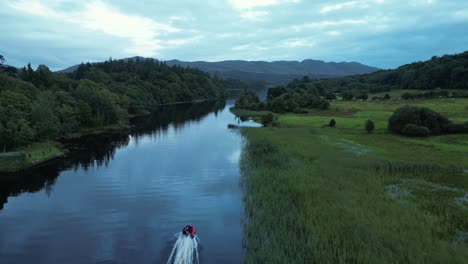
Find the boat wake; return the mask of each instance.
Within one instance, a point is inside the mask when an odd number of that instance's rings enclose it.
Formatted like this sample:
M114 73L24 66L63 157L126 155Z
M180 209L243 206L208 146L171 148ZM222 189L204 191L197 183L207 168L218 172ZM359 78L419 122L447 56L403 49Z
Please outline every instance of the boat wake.
M194 263L199 264L199 259L198 248L199 240L196 235L193 239L189 236L183 235L181 231L180 233L176 234L178 238L173 247L170 255L168 259L167 264L192 264Z

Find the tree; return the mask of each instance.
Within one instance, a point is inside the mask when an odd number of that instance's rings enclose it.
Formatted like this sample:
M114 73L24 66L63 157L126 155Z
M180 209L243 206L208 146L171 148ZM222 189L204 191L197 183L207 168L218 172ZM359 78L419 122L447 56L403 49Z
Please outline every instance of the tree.
M267 99L270 100L271 100L280 96L286 93L287 93L287 89L285 87L281 86L275 86L277 87L272 87L268 89L267 95Z
M33 125L37 133L38 139L42 140L46 140L55 139L60 129L59 125L59 121L53 111L53 107L55 103L53 94L50 92L43 92L39 97L37 101L33 104L31 113L31 117Z
M366 131L369 133L373 132L373 131L375 127L375 125L373 121L369 119L366 123L365 126Z
M260 100L255 92L251 90L247 89L245 89L237 100L235 104L235 107L244 109L253 110L257 110Z
M3 55L0 55L0 66L1 68L6 60Z
M24 119L19 119L17 125L17 129L15 139L15 144L18 145L25 145L31 143L33 140L35 135L34 131L30 126L28 121Z
M331 92L329 92L325 95L325 99L330 101L338 99L337 98L335 94L335 93L330 91Z
M273 122L274 120L274 115L271 113L267 113L267 114L262 116L261 121L262 125L267 126Z
M348 101L353 100L354 96L353 92L349 91L345 91L341 93L341 95L342 99Z
M7 144L8 146L8 134L9 134L7 130L0 121L0 146L3 152L6 152Z
M368 94L364 92L360 94L357 98L358 99L362 99L360 100L367 101L368 99Z
M384 95L384 99L387 100L391 99L391 97L388 93Z
M330 128L331 127L335 127L336 126L336 122L335 119L331 119L329 123Z

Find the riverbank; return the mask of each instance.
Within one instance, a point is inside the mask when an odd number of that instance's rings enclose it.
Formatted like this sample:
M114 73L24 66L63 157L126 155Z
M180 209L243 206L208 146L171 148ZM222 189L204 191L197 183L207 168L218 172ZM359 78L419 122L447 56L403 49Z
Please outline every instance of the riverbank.
M53 159L63 157L65 152L62 148L59 143L55 142L43 142L41 143L34 143L27 147L18 148L18 149L12 152L0 153L0 173L10 173L19 171L24 170L37 165L44 163Z
M117 124L113 125L91 128L85 128L75 133L64 135L59 141L37 142L30 144L30 146L24 146L9 152L0 153L0 173L13 173L28 169L47 162L54 159L64 157L68 151L60 142L66 141L92 135L98 135L108 133L126 133L130 130L130 125L121 125Z
M339 262L380 263L399 262L420 263L425 262L466 263L468 259L467 247L468 237L468 175L462 171L468 167L468 135L454 135L436 136L422 139L408 138L388 133L386 129L386 122L393 109L412 102L332 102L331 110L310 110L308 114L290 114L278 115L277 127L255 128L243 128L242 132L246 139L241 164L245 193L246 218L245 235L247 249L246 263L335 263ZM463 120L467 99L453 100L449 99L414 102L441 112L454 120ZM367 133L363 127L368 118L377 124L374 133ZM331 118L336 119L336 127L326 127Z

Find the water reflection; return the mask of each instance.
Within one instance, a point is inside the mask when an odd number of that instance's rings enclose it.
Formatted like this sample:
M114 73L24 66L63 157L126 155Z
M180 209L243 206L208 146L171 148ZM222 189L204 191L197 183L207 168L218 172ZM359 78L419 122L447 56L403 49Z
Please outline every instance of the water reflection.
M103 166L107 167L114 157L117 150L128 146L130 140L134 140L136 143L144 137L151 136L166 135L171 127L176 133L189 124L199 122L205 117L211 113L217 116L220 111L225 108L226 102L213 101L209 102L189 104L183 104L168 106L162 106L154 111L151 115L134 118L131 123L132 127L129 133L115 133L86 136L79 139L68 141L64 143L67 148L70 152L65 159L58 159L25 171L19 173L0 175L0 213L4 206L10 196L17 196L23 193L32 193L44 190L49 196L57 179L61 172L68 169L88 171L89 168L97 168Z

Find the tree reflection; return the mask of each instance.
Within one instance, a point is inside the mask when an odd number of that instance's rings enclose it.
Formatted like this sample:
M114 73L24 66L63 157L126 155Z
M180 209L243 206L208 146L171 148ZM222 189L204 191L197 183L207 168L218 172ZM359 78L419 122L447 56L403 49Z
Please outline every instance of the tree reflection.
M72 169L76 171L81 170L87 171L90 167L96 167L107 166L114 158L116 151L127 146L130 140L130 134L137 141L141 138L149 135L156 136L161 133L167 133L170 126L173 126L175 131L180 131L186 124L194 122L199 122L211 113L218 114L225 106L225 102L204 102L206 103L184 104L168 106L162 106L149 116L143 116L135 118L131 121L132 127L129 132L121 133L111 133L87 136L77 139L64 142L65 147L70 151L66 158L55 160L22 172L4 175L0 175L0 210L2 210L4 205L10 196L17 196L23 193L30 192L37 192L44 189L49 196L53 191L53 187L57 178L62 171Z

